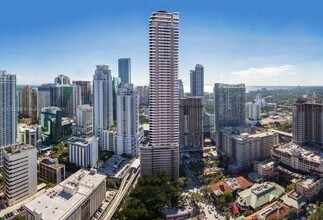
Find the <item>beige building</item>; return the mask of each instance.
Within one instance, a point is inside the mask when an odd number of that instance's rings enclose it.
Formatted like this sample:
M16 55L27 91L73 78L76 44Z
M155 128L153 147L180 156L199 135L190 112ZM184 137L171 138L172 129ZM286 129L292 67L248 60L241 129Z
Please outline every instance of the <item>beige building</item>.
M37 122L37 90L36 90L29 86L25 86L19 90L19 116L22 118L30 118L33 124Z
M278 160L284 164L298 170L309 173L313 173L323 177L323 155L322 151L317 150L317 148L313 148L302 146L292 142L284 144L274 148L271 153L271 157L276 160Z
M296 192L300 194L305 196L308 200L309 199L313 198L313 196L318 195L321 189L323 189L323 178L309 177L307 177L302 179L296 180L294 178L293 183L293 185L295 189Z
M180 99L179 116L179 144L180 148L195 147L203 147L203 97L188 97Z
M58 183L62 182L65 178L65 165L61 164L59 164L57 159L47 158L45 158L39 161L38 168L39 172L38 174L40 179L42 179L48 182L54 183Z
M279 138L277 133L271 132L265 132L252 134L248 133L238 133L231 129L225 129L220 133L222 153L230 158L230 163L232 164L228 169L234 170L238 170L246 167L250 165L257 160L262 160L270 157L270 153L273 146L279 145Z

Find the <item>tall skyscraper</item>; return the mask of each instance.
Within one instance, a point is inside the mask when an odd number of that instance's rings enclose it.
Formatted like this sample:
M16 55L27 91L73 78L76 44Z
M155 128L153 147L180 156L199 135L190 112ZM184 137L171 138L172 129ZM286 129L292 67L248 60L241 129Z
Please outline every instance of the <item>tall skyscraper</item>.
M121 86L117 92L117 149L116 153L120 155L123 154L127 154L133 156L137 156L138 152L137 145L138 147L137 138L138 116L137 96L132 84L121 84Z
M118 75L121 80L121 83L131 83L131 59L129 58L122 58L118 60Z
M299 98L293 106L293 125L292 129L293 135L293 139L296 143L300 144L309 143L323 144L323 104L317 100L310 101L309 99L305 98Z
M82 105L82 87L78 85L73 85L73 89L72 98L71 96L72 100L70 101L71 107L71 111L73 116L76 116L77 112L77 110L78 106Z
M232 85L228 84L215 83L214 87L215 105L215 129L216 131L221 128L230 126L231 127L245 125L246 121L245 112L245 108L246 94L245 85L243 84Z
M93 132L93 107L89 105L79 105L77 109L76 120L76 125L77 135L81 135L92 136Z
M91 104L91 81L83 81L79 80L77 81L72 81L73 85L77 85L81 87L81 94L82 100L82 104Z
M93 79L93 105L94 103L93 109L94 111L93 116L94 120L93 122L94 132L95 136L99 138L99 145L101 148L101 135L103 130L109 128L113 123L113 113L112 80L111 71L108 66L104 65L97 65L95 73Z
M179 13L169 13L165 11L160 11L152 14L149 21L149 61L150 83L150 143L148 147L141 148L141 175L154 175L160 172L164 172L172 178L178 178L179 174L179 100L178 77L179 23Z
M185 94L184 96L184 87L183 82L180 78L178 81L179 87L179 98L184 98Z
M25 86L19 90L19 116L23 118L30 118L32 123L36 123L37 121L37 90L36 90L29 86Z
M3 147L16 143L17 127L17 121L16 98L16 75L9 74L5 71L0 71L0 166L2 163Z
M190 70L190 84L191 96L199 96L203 97L204 95L204 67L201 65L196 63L195 70Z
M247 104L246 102L246 118L248 122L249 123L254 124L260 121L261 119L261 107L260 103L255 102L257 103L248 102Z
M203 101L202 97L189 97L180 99L179 118L179 123L180 127L179 131L179 144L180 148L197 147L203 147Z
M46 107L42 109L41 114L41 129L42 127L41 135L42 142L49 145L52 144L58 144L62 139L63 134L62 133L62 117L63 113L61 109L58 107L49 106L51 107Z
M63 85L70 85L71 83L70 84L70 79L69 77L62 74L58 75L54 80L55 85L56 84Z
M117 91L121 83L121 79L118 77L113 77L112 85L113 89L113 120L116 121L117 119L117 107L116 103Z
M148 107L149 103L149 86L138 86L137 88L136 86L136 90L138 97L139 95L139 104L140 106L144 106Z

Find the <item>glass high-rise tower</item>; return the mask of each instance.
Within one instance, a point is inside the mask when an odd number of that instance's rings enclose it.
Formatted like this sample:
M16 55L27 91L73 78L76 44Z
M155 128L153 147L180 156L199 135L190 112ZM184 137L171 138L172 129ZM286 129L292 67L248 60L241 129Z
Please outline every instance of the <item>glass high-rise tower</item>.
M3 152L3 148L16 142L17 128L17 111L16 106L17 108L16 101L16 75L9 74L5 71L0 71L0 165L2 164Z
M129 58L122 58L118 59L118 75L121 80L121 83L126 83L130 84L131 82L131 59Z
M169 13L165 11L159 11L152 14L149 21L149 62L150 84L150 143L148 147L141 148L141 175L155 175L160 172L164 172L174 179L178 177L179 173L179 99L178 76L179 31L179 13Z
M196 63L195 70L190 70L190 90L191 96L198 96L203 97L204 95L204 67L201 65Z

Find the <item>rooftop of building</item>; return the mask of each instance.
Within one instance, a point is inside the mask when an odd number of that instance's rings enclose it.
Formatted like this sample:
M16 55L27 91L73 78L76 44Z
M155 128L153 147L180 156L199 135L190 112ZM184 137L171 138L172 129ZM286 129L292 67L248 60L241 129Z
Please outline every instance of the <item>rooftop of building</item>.
M271 167L275 166L276 162L272 160L267 160L263 161L259 163L258 162L258 166L260 166L264 168L273 168Z
M256 183L250 188L238 193L239 197L237 201L237 202L240 206L249 207L256 209L270 202L271 202L279 197L285 192L284 188L277 184L272 182L265 182L260 184Z
M301 185L305 188L309 189L313 187L318 181L322 181L320 177L316 176L304 176L301 178L294 181Z
M105 175L97 174L95 170L88 171L84 170L80 170L65 180L55 187L48 190L42 195L24 205L29 212L37 214L41 216L41 219L49 219L53 220L60 219L64 219L74 212L76 207L82 205L89 197L97 187L101 185L105 181L106 177Z
M3 149L6 154L8 155L12 155L20 153L27 150L36 149L35 146L29 145L30 144L20 143L16 143L12 145L10 145L8 146Z
M308 160L309 161L318 163L322 165L323 165L323 151L318 147L314 145L301 145L293 142L289 142L289 143L284 144L274 148L274 151L277 151L285 153L289 155L290 155Z
M71 144L82 146L87 146L90 142L97 141L97 138L94 136L90 137L73 137L69 139L68 138L68 143Z
M162 210L163 215L167 216L168 218L170 217L174 217L183 215L191 213L193 210L193 208L189 207L177 207L179 208L166 209Z
M283 217L287 215L289 213L290 209L287 205L282 202L275 201L277 202L272 203L260 210L245 218L247 220L261 219L264 220L270 220L274 219L278 217Z
M236 190L241 189L243 190L248 188L252 186L253 184L243 177L241 175L240 177L232 178L225 179L224 181L211 185L210 187L213 192L219 190L223 192L232 192Z
M41 158L39 161L39 163L45 164L51 167L56 168L61 168L65 166L64 164L60 164L58 163L58 159L56 158Z
M40 125L34 124L36 125L28 125L24 123L20 123L19 125L18 123L18 130L22 132L27 130L31 131L35 131L33 132L38 131L36 130L40 128Z
M293 190L289 193L283 196L281 199L284 203L290 207L297 209L298 209L304 206L307 202L306 197L300 194Z

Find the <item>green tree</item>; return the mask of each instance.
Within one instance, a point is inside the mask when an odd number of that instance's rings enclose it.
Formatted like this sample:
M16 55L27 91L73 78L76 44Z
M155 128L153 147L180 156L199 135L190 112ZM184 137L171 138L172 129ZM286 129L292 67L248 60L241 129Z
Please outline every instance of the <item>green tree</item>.
M291 185L290 183L288 186L287 184L285 191L288 192L292 191L293 187L292 183Z
M251 215L252 212L249 210L247 210L243 212L242 215L246 217L250 215Z
M115 181L109 178L107 178L106 181L106 187L109 188L113 189L117 189L117 186Z
M323 202L321 205L317 205L317 208L315 212L311 214L308 218L308 220L323 220Z

